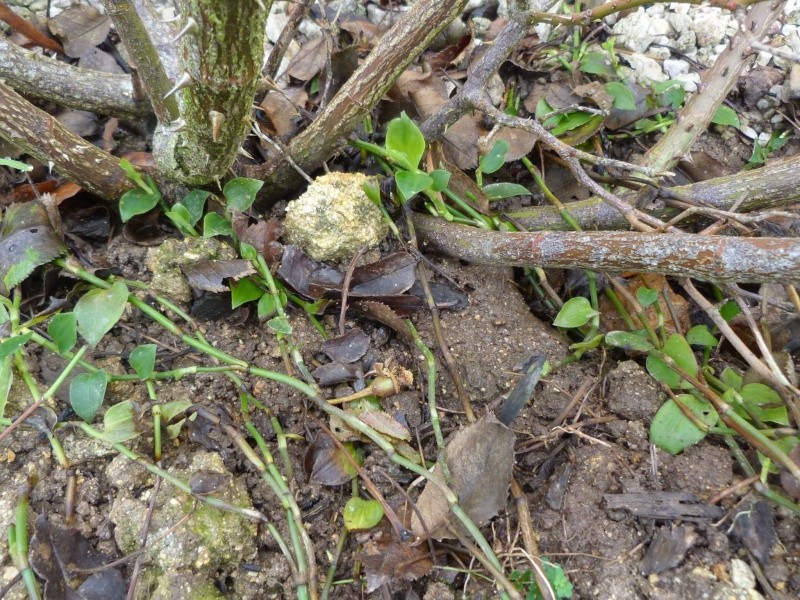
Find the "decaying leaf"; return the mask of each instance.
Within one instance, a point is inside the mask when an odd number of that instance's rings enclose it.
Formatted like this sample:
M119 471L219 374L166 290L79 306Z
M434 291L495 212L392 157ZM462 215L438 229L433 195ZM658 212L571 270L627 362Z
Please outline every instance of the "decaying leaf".
M305 470L309 477L309 482L321 485L332 486L344 485L357 475L357 471L345 455L345 451L358 462L360 461L359 452L352 443L343 443L344 451L327 435L323 433L317 436L306 452L304 460Z
M505 507L514 459L515 434L492 414L487 414L475 423L456 433L448 443L445 451L447 463L452 478L451 487L458 497L460 506L476 524L483 525ZM428 482L418 500L417 507L425 523L425 528L416 513L411 518L411 530L418 536L424 536L426 527L432 538L439 540L454 537L447 528L449 522L454 528L460 525L449 516L449 505L444 495L435 484ZM433 475L443 480L441 465L434 467Z
M312 374L321 386L325 387L347 382L354 381L363 374L359 365L351 363L345 363L338 361L333 362L322 365L314 370Z
M426 544L413 544L408 541L398 540L388 520L384 518L372 531L357 538L362 544L362 550L356 555L356 559L360 561L364 567L366 575L368 594L393 579L402 579L410 582L426 575L431 571L433 564L430 553ZM396 510L397 514L403 524L408 524L407 515L409 511Z
M277 241L283 230L282 222L274 218L264 221L262 218L251 224L247 215L236 212L232 218L232 226L239 240L254 247L259 254L264 257L268 265L273 266L279 261L284 247Z
M408 428L387 413L379 410L366 410L360 412L357 416L357 418L379 433L395 439L407 441L411 439L411 434Z
M290 76L300 81L306 82L312 79L324 67L326 62L329 58L329 47L327 41L327 36L322 35L307 42L303 45L291 61L287 71Z
M223 280L228 278L237 279L256 273L249 260L235 259L233 260L204 260L182 266L183 271L190 286L197 289L213 292L223 292L228 291L228 286L224 284Z
M360 328L353 328L348 331L342 336L331 338L322 343L321 350L330 357L332 361L338 361L344 363L352 363L360 359L367 352L370 342L370 338Z
M681 296L673 291L665 277L658 274L641 274L621 281L634 297L639 288L644 287L662 292L658 296L659 313L667 316L664 320L664 325L667 332L688 331L691 327L691 321L689 313L689 303ZM625 323L603 294L601 301L601 326L608 331L627 329ZM644 313L647 317L651 327L658 328L659 314L652 305L645 309ZM621 299L626 308L631 314L635 313L634 307L630 305L626 297L622 295ZM679 321L679 329L676 328L671 316L673 313ZM668 293L670 300L670 306L668 306L663 296L663 292Z
M69 585L69 580L76 576L78 569L89 569L98 567L109 561L110 557L95 551L87 539L75 529L61 527L51 522L46 515L40 515L35 522L34 533L30 546L29 559L34 571L45 581L44 600L84 600L87 596L72 589ZM124 599L126 594L126 587L114 584L122 577L117 570L116 576L109 572L117 569L109 569L108 574L92 582L88 587L92 590L100 588L109 595L102 596L108 600Z
M66 248L51 224L44 206L38 200L26 203L10 205L6 210L0 225L0 294L6 294L30 275L35 268L49 262L59 256Z
M341 285L343 277L340 272L306 255L299 247L292 245L286 245L284 249L282 260L277 272L281 279L302 295L309 298L317 299L322 296L313 297L309 288L312 278L317 284L324 283L332 285Z
M296 131L301 114L299 108L304 106L308 99L308 95L302 87L291 87L280 91L271 91L265 96L260 105L269 120L276 135L280 137L287 137Z
M84 5L76 5L68 8L55 17L49 20L48 24L51 32L62 40L65 53L72 58L79 58L90 51L105 40L110 30L111 21L108 15L103 14L96 8Z

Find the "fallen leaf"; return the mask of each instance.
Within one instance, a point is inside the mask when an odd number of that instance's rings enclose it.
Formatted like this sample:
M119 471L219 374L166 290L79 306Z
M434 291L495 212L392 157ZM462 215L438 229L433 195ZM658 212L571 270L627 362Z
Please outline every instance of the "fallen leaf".
M242 259L233 260L204 260L189 264L181 267L188 283L191 287L212 292L223 292L228 291L228 286L222 282L226 278L238 279L256 273L250 261Z
M491 413L484 416L475 423L456 433L446 446L445 453L447 463L451 476L451 488L458 497L460 506L478 526L483 525L505 507L514 460L514 433ZM417 507L426 527L415 512L411 519L411 529L417 536L424 537L426 529L432 538L439 540L456 536L448 530L448 523L460 529L462 524L449 517L449 504L437 485L428 481L417 502ZM437 464L432 475L443 481L442 466Z
M342 363L352 363L364 356L369 347L370 339L361 329L353 328L343 335L328 339L321 344L321 350L330 357L332 361L338 361Z
M287 137L296 132L301 115L299 108L305 105L308 99L308 95L302 87L291 87L280 91L271 91L265 96L260 105L273 127L275 134L281 137Z
M641 575L646 576L678 566L683 560L687 551L692 547L699 537L691 527L682 525L672 528L664 526L657 531L650 545L642 562Z
M287 69L287 73L292 77L303 82L309 81L322 70L329 58L329 49L326 36L322 35L309 41L302 45L300 49L291 61Z
M305 469L311 483L328 486L337 486L345 484L357 476L357 471L344 452L347 452L356 462L360 464L360 453L352 443L347 442L343 444L344 449L340 448L328 435L323 433L317 436L306 452L304 460Z
M357 418L379 433L392 438L407 441L411 439L411 434L408 428L388 414L379 410L366 410L358 413Z
M48 21L49 28L53 34L60 38L63 44L65 53L72 58L80 58L106 39L111 27L111 20L107 15L103 14L96 8L84 5L73 5Z

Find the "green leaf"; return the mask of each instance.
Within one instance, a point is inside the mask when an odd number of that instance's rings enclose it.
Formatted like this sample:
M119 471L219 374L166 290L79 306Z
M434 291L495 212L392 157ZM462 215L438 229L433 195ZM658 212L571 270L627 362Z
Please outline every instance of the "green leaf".
M642 335L636 333L621 331L612 331L605 334L605 342L608 346L621 348L629 351L648 352L652 351L654 348L651 342Z
M231 290L232 308L234 309L248 302L256 300L265 292L260 287L253 282L251 278L245 277L238 281L231 284Z
M543 569L546 579L549 581L558 600L566 600L573 597L574 589L568 577L561 566L543 560Z
M380 503L376 500L368 500L357 497L352 497L347 502L343 510L344 524L348 531L362 531L371 529L376 526L383 516L384 512Z
M70 351L75 345L77 341L77 322L75 314L71 312L55 314L49 321L47 331L49 336L52 338L58 349L59 353L64 354Z
M24 334L13 336L0 343L0 361L11 355L26 344L33 335L33 332L28 332Z
M223 193L227 201L227 209L241 212L245 212L252 205L256 198L258 192L265 183L261 180L246 178L234 178L227 182L223 189Z
M240 242L239 248L239 252L241 257L247 260L253 261L257 261L258 257L258 253L254 246L244 242Z
M505 157L509 149L509 143L505 140L496 140L489 152L480 159L479 167L480 171L486 174L490 174L495 172L501 168L505 163Z
M726 367L720 376L721 381L730 387L737 391L739 391L742 387L743 377L735 371L729 367Z
M188 211L184 206L179 203L172 206L172 210L165 212L165 215L183 235L189 237L196 236L197 233L190 221L190 216Z
M206 200L211 194L210 192L203 190L193 190L187 194L180 203L188 211L189 217L189 222L193 227L202 217L204 212Z
M531 195L530 190L520 184L504 182L489 184L483 187L482 190L489 200L495 200L517 196L527 196Z
M0 166L5 166L24 172L29 172L33 170L32 166L26 163L21 162L10 158L0 158Z
M642 287L637 289L636 294L637 300L641 306L645 308L651 305L657 301L659 293L658 290Z
M560 136L585 124L595 116L587 112L577 111L573 111L558 116L558 121L555 127L552 128L551 133L556 136Z
M733 318L741 314L741 310L738 305L734 300L730 300L722 305L719 309L720 314L726 322L730 322Z
M581 60L579 68L583 73L610 76L615 75L608 56L605 52L595 51L588 51Z
M691 345L713 348L719 345L719 341L710 333L706 325L696 325L689 330L686 335L687 342Z
M761 383L751 383L743 386L739 392L742 397L747 411L755 417L763 422L773 423L785 426L789 425L788 415L786 407L780 395L773 389Z
M233 235L233 230L230 221L215 212L211 212L206 214L203 220L203 237L208 238L220 235L228 236Z
M449 171L442 169L438 169L429 173L429 175L432 180L431 190L435 192L440 192L447 188L451 175Z
M122 222L127 222L134 216L146 213L153 209L158 203L161 197L159 193L149 193L139 188L135 188L124 193L119 202L119 211Z
M554 111L553 107L543 98L541 98L537 103L535 110L535 118L540 121L547 115Z
M664 354L672 358L676 365L694 377L698 370L697 362L690 346L684 337L676 333L669 337L663 349ZM646 364L648 372L656 379L673 389L691 387L679 374L674 371L663 361L652 353L647 357Z
M13 367L12 369L13 360L11 356L9 356L4 359L0 360L0 418L4 418L4 412L13 380Z
M105 371L98 371L93 373L82 373L76 376L70 384L69 392L70 402L73 409L77 415L87 422L91 422L102 405L108 381Z
M274 331L281 334L287 335L291 335L292 331L292 328L285 316L277 316L267 321L267 326Z
M724 105L719 105L712 117L711 122L720 125L725 125L732 126L737 128L740 127L740 121L735 111Z
M277 309L274 297L268 293L264 293L259 299L257 306L257 316L260 322L274 315Z
M658 98L662 106L669 106L675 109L679 108L683 103L685 99L685 94L684 83L676 80L669 80L664 82L657 82L652 84L652 88L654 93Z
M588 300L584 297L576 297L567 301L560 310L553 323L556 327L571 328L580 327L587 323L591 318L599 314L597 311L593 310Z
M153 194L156 190L147 184L137 169L126 159L122 158L119 162L120 168L125 172L127 177L138 186L139 189L148 194Z
M135 425L134 414L131 401L127 400L118 403L108 408L104 415L104 429L102 433L102 438L110 443L122 443L138 436Z
M703 439L706 433L695 425L683 412L674 400L668 400L659 410L654 417L650 430L650 440L661 449L674 455ZM709 427L713 427L717 422L718 416L712 405L689 394L682 394L676 397L704 424Z
M613 107L619 110L635 110L636 106L634 96L632 92L628 86L620 82L613 81L605 84L604 87L605 91L613 98Z
M95 347L100 340L118 321L124 312L129 292L124 283L116 282L108 289L95 289L88 292L78 300L74 310L77 321L77 328L79 332L90 346Z
M398 190L402 193L404 199L408 200L418 193L431 187L434 182L430 176L422 172L398 171L395 175Z
M156 348L156 344L145 344L139 346L133 350L130 354L128 361L130 365L134 370L140 379L144 380L149 378L152 374L155 366Z
M421 132L414 122L403 112L400 116L392 120L388 125L387 130L385 144L387 150L398 152L405 156L411 168L416 170L425 151L425 141Z

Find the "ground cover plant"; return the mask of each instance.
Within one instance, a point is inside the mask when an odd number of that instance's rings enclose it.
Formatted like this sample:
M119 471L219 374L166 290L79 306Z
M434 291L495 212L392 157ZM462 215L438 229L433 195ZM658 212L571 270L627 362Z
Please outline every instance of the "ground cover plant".
M171 8L134 0L108 0L99 9L85 2L43 20L0 2L0 18L10 29L0 36L0 189L3 208L0 235L0 518L6 530L0 598L216 598L483 597L522 598L787 596L799 592L800 396L796 375L800 270L795 75L754 67L754 51L791 65L793 52L760 43L777 19L787 40L800 24L784 2L710 2L733 26L699 75L643 76L652 61L619 23L654 18L636 2L590 4L419 2L411 4L182 0ZM665 55L692 58L671 46Z

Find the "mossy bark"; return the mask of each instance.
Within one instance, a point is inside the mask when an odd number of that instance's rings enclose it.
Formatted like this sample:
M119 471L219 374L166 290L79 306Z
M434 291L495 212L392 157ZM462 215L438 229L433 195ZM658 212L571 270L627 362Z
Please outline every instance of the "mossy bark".
M176 92L180 115L177 120L159 125L154 136L154 157L164 177L189 185L201 185L224 177L234 160L249 128L253 100L264 57L264 35L270 2L214 0L181 0L179 4L183 28L193 20L195 24L180 39L180 66L187 85Z

